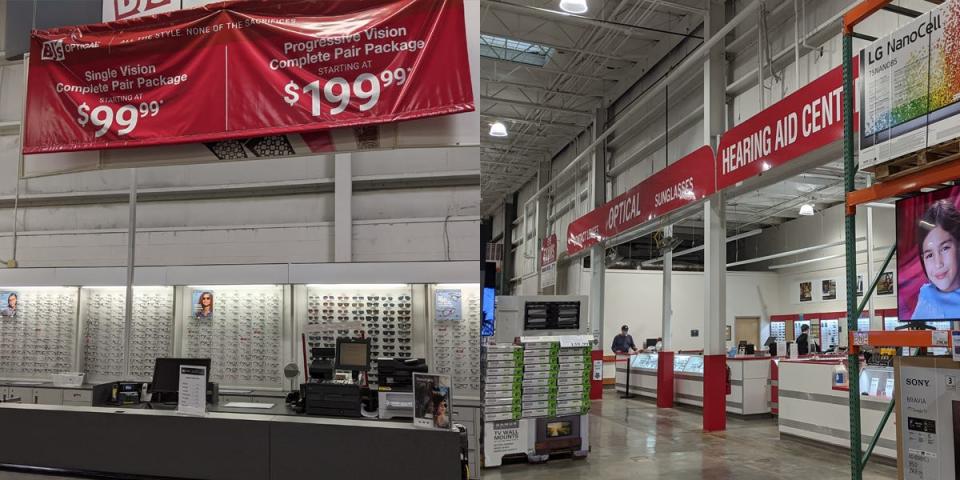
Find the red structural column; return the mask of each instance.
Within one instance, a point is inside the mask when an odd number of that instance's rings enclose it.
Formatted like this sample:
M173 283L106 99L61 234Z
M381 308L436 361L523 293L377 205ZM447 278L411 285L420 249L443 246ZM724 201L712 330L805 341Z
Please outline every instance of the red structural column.
M603 350L593 350L591 353L592 372L590 384L590 394L589 398L592 400L601 400L603 391Z
M674 352L660 351L658 355L657 380L657 406L660 408L672 408L674 405L674 372L673 368L674 362Z
M727 376L726 355L705 355L704 360L703 393L703 431L708 432L725 430L726 424L726 414Z

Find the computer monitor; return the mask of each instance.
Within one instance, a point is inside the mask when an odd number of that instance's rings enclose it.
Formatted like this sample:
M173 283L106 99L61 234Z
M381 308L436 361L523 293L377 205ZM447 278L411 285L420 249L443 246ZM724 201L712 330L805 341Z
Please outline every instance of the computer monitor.
M338 338L336 345L336 355L335 368L338 370L344 370L365 372L370 370L370 339Z
M211 358L157 358L155 365L152 383L151 382L150 393L175 393L179 391L179 384L180 366L184 365L191 366L202 366L206 367L206 380L209 384L211 365Z
M645 348L655 347L658 341L658 339L654 338L647 338L645 341L644 349Z

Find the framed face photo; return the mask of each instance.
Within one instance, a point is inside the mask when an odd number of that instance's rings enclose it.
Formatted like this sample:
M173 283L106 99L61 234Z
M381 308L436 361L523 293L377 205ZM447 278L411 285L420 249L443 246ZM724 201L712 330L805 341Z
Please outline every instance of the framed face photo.
M7 317L11 318L16 316L17 312L18 298L17 292L11 291L2 291L0 294L0 317Z
M198 291L192 291L192 301L194 316L199 319L203 319L212 318L214 310L214 293L208 290Z
M813 285L812 281L805 281L799 283L799 298L800 302L811 302L813 299Z
M885 272L881 274L881 275L879 280L877 284L877 295L894 295L894 277L893 272Z
M837 297L837 281L833 279L827 280L821 280L821 296L822 300L835 300Z

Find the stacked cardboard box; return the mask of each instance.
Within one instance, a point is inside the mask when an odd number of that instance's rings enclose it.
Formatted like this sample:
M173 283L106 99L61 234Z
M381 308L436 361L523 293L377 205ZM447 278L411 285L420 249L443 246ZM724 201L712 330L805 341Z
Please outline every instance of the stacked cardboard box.
M559 342L531 342L523 344L523 367L521 409L521 417L528 418L580 414L586 413L589 409L590 355L589 347L577 347L561 348Z
M521 402L524 361L523 350L519 347L511 345L492 345L487 347L486 368L484 379L484 408L485 422L520 419L521 413Z

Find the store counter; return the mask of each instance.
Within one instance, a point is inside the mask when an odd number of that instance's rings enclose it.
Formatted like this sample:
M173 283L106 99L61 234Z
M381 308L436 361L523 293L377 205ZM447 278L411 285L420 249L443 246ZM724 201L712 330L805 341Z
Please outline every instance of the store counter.
M212 412L203 417L182 416L171 410L128 409L1 403L0 423L9 434L0 436L0 464L52 468L75 472L99 472L118 475L136 475L194 479L269 480L304 478L348 478L357 477L404 479L438 478L449 479L460 478L459 437L458 432L419 429L408 423L298 416Z
M850 444L849 429L849 404L848 389L833 386L832 375L836 366L846 361L845 357L826 360L780 360L778 385L779 421L780 433L847 448ZM864 367L860 377L861 398L861 430L864 450L866 448L892 398L894 383L893 367ZM883 430L874 451L875 455L892 459L897 458L895 412Z
M768 401L768 385L770 370L770 357L745 356L726 359L731 375L731 392L726 399L726 410L731 413L742 415L766 414L770 412ZM677 353L674 358L675 402L702 407L703 397L703 356ZM640 353L630 357L630 392L652 398L657 397L657 371L658 357L656 353ZM627 360L617 363L616 378L616 391L626 393Z

